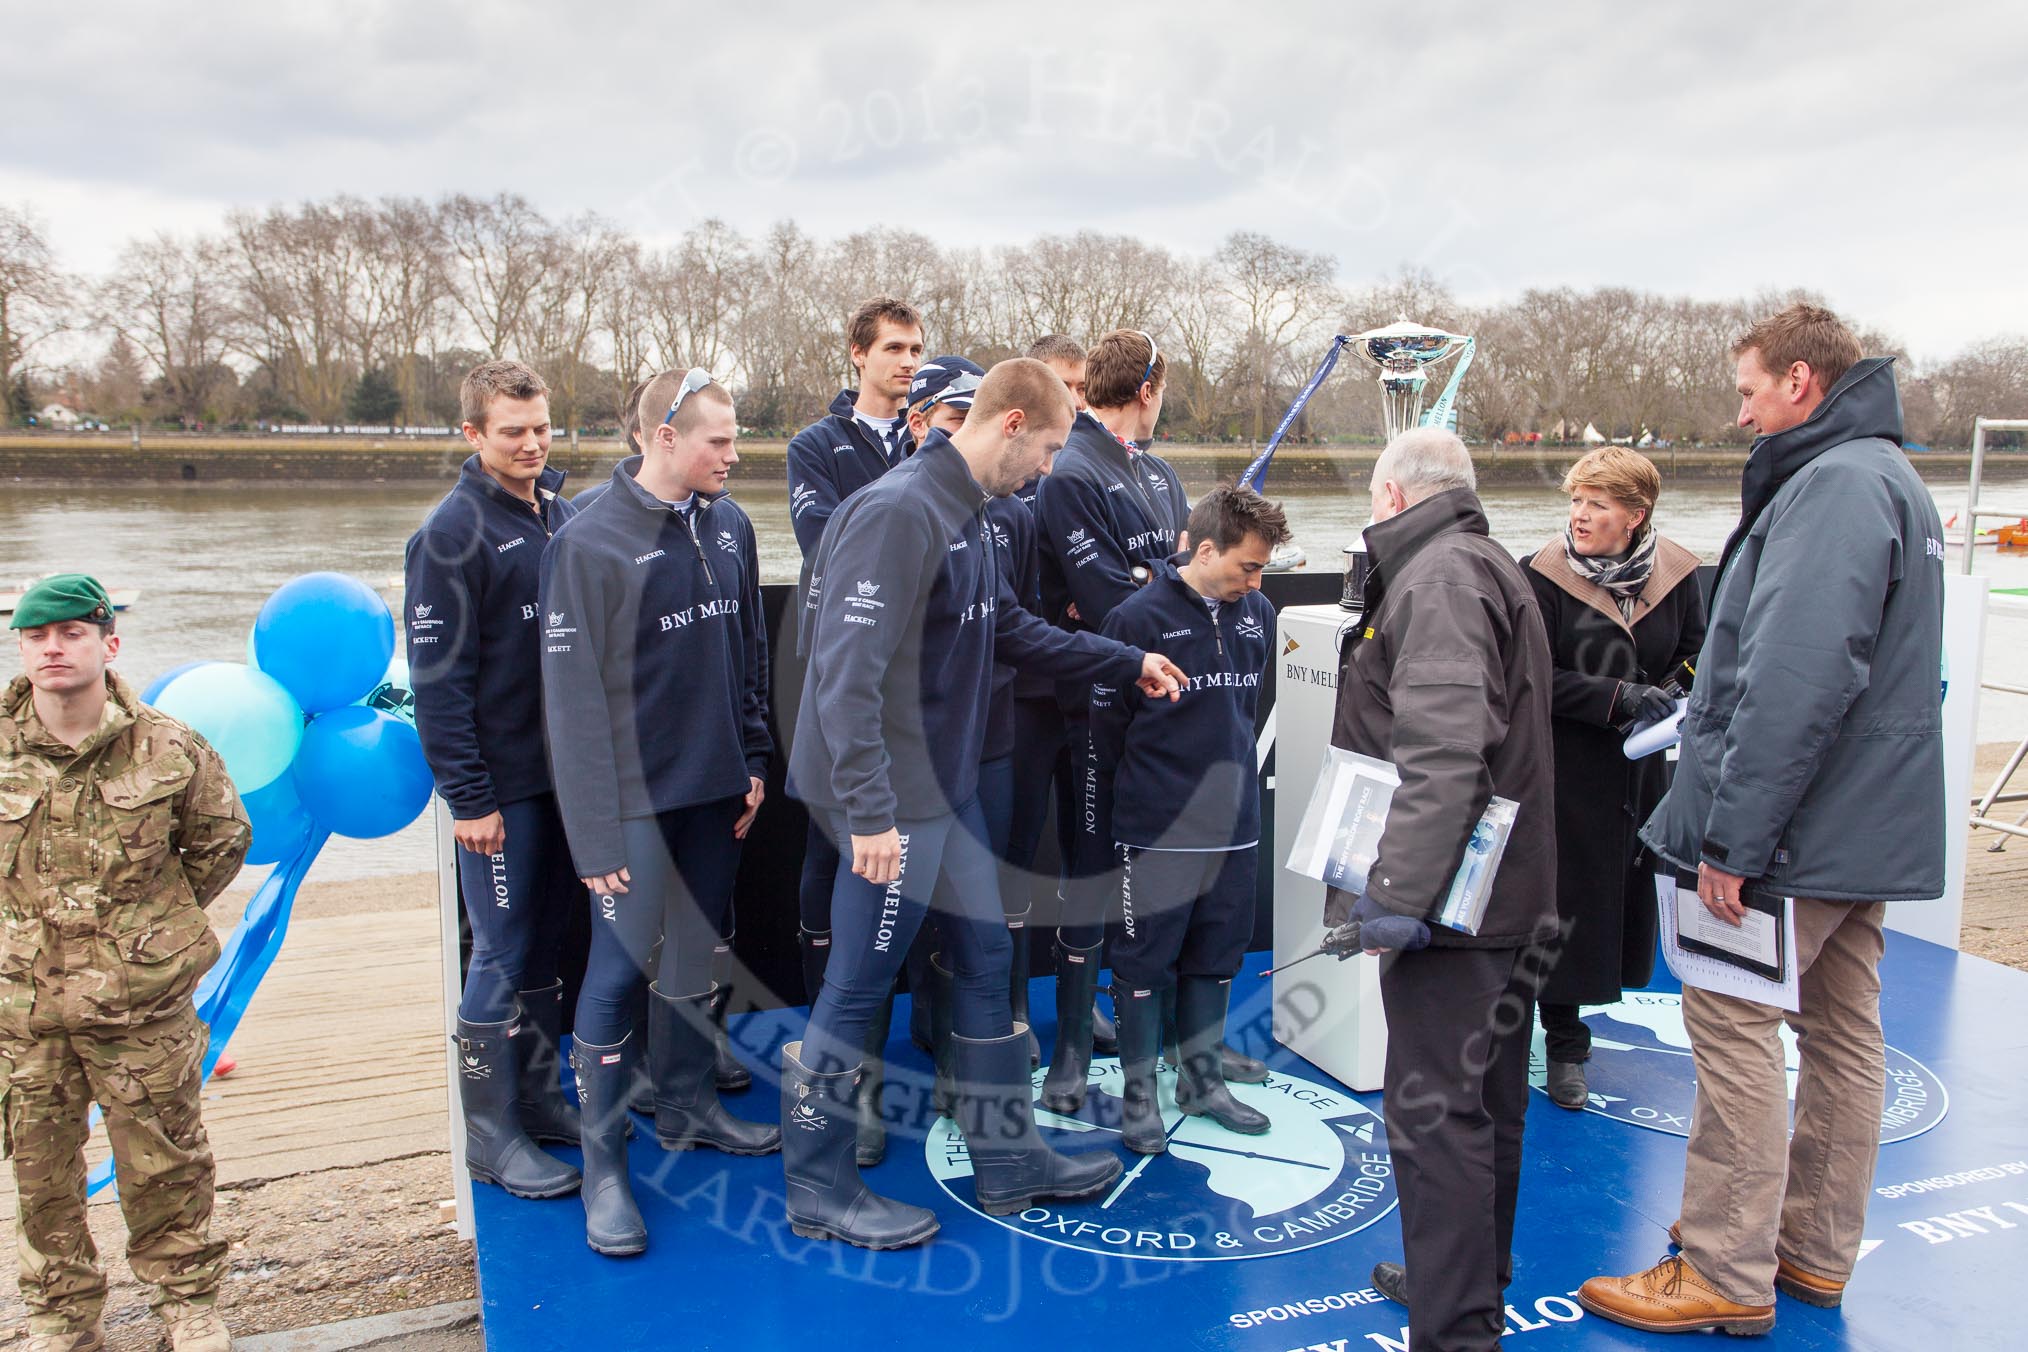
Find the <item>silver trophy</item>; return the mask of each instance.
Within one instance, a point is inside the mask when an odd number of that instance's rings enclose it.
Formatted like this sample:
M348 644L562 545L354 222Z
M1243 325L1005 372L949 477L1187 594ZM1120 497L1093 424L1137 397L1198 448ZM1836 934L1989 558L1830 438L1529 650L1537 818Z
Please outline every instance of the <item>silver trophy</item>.
M1446 331L1400 317L1394 323L1353 336L1351 346L1358 355L1379 370L1378 381L1382 389L1385 432L1389 440L1408 428L1428 424L1455 429L1457 391L1475 349L1475 338ZM1425 413L1424 394L1431 370L1452 359L1457 361L1438 401Z

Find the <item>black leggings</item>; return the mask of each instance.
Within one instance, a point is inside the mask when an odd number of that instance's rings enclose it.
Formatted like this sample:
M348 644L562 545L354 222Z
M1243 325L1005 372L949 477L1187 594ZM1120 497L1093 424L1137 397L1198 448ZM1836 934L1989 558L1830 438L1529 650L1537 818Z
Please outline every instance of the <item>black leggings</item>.
M622 1040L632 1026L632 1011L658 940L662 943L659 965L652 977L666 996L678 997L706 992L711 982L711 961L731 899L741 849L732 829L744 810L744 799L737 797L664 812L655 817L626 819L621 824L630 881L626 894L591 895L592 944L577 1007L573 1035L593 1045L610 1046Z
M954 1032L969 1038L1000 1037L1012 1030L1008 982L1012 949L998 893L997 863L984 843L989 834L975 799L950 816L898 825L903 852L899 879L889 886L877 886L856 875L842 859L831 906L833 943L821 993L814 1004L805 1037L805 1063L821 1073L858 1065L866 1030L878 1005L886 998L934 898L941 944L954 978ZM841 851L850 851L850 836L841 814L832 823Z
M513 1017L517 993L549 985L559 974L559 954L572 908L585 891L575 876L553 794L545 794L499 806L506 833L502 852L486 857L460 847L457 854L460 889L473 940L459 1007L459 1018L475 1023L498 1023Z

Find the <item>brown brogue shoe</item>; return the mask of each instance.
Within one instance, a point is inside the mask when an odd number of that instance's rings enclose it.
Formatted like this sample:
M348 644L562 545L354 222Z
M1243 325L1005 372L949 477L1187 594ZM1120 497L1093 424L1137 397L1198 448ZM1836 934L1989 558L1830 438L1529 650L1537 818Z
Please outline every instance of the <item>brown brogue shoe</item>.
M1833 1308L1840 1305L1846 1283L1809 1272L1778 1256L1775 1284L1779 1291L1805 1303L1822 1308Z
M1644 1331L1666 1333L1715 1330L1735 1335L1752 1335L1770 1332L1776 1322L1774 1305L1752 1306L1737 1304L1723 1297L1679 1255L1670 1255L1648 1270L1625 1277L1595 1277L1583 1283L1576 1298L1587 1311L1606 1319Z

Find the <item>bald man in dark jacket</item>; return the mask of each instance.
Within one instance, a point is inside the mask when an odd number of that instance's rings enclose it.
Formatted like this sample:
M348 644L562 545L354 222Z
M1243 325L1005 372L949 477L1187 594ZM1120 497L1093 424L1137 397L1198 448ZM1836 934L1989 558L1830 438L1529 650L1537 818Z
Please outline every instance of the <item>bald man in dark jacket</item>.
M1381 955L1381 988L1389 1032L1385 1077L1385 1119L1400 1192L1406 1266L1383 1262L1372 1275L1377 1290L1409 1306L1411 1341L1418 1348L1475 1349L1499 1347L1519 1177L1533 996L1545 942L1557 929L1550 697L1553 662L1531 584L1515 561L1490 539L1466 447L1447 430L1419 427L1393 440L1375 466L1365 618L1342 657L1333 745L1394 764L1400 775L1364 896L1329 892L1326 923L1359 917L1369 935L1396 916L1427 926L1428 946ZM1515 801L1519 808L1479 934L1471 935L1433 924L1475 827L1494 795Z

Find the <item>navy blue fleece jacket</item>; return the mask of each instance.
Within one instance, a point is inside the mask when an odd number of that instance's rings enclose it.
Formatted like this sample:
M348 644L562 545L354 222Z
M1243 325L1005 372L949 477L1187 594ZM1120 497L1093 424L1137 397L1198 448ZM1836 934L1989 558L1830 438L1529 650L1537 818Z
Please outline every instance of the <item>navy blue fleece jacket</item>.
M765 777L773 744L767 727L768 653L754 531L744 511L728 497L697 495L688 513L652 497L624 467L615 471L610 487L556 536L543 562L543 681L547 731L560 809L579 876L602 876L626 865L619 821L748 793L750 777Z
M476 455L467 459L456 483L407 543L404 573L407 644L418 732L439 792L457 820L483 818L505 804L549 792L551 781L541 730L539 568L549 539L575 512L570 501L559 496L564 473L546 468L537 481L535 506L517 498L484 472Z
M878 834L900 821L929 819L949 813L975 795L996 656L1019 668L1036 667L1062 679L1105 679L1125 687L1137 679L1145 654L1092 634L1070 634L1046 624L1015 601L997 561L998 545L985 510L989 499L954 446L938 431L910 459L851 498L835 515L815 555L803 615L802 646L810 656L790 762L791 792L814 807L842 810L853 834Z
M1035 522L1032 507L1022 502L1019 489L1015 495L988 500L985 516L994 533L997 563L1010 595L1028 612L1040 615L1040 603L1036 562ZM991 761L1013 755L1015 740L1013 705L1020 679L1012 665L996 661L991 688L991 700L982 761Z
M1182 577L1173 563L1163 562L1148 585L1114 609L1102 629L1106 636L1164 653L1190 674L1179 701L1150 701L1109 685L1093 685L1090 701L1090 752L1101 798L1112 803L1112 835L1118 843L1154 849L1224 850L1257 843L1260 821L1255 724L1261 680L1270 659L1276 617L1271 602L1258 590L1213 609Z
M903 458L906 423L897 423L897 446L892 458L884 451L878 438L852 415L858 391L842 389L829 406L826 416L800 431L791 441L786 454L792 528L806 563L804 581L807 585L807 562L815 551L828 522L846 496L879 478Z

